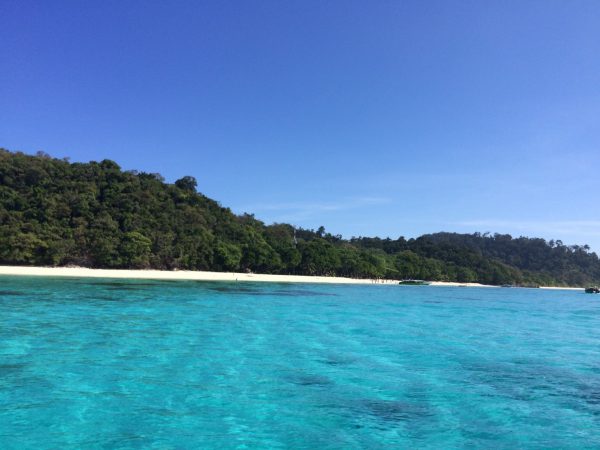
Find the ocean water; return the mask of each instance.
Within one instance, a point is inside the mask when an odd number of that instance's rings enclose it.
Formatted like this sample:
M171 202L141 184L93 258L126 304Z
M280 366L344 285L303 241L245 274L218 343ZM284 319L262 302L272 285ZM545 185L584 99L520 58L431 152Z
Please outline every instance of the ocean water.
M183 282L0 277L0 449L84 449L290 448L297 449L462 448L600 448L600 297L573 291L468 288Z

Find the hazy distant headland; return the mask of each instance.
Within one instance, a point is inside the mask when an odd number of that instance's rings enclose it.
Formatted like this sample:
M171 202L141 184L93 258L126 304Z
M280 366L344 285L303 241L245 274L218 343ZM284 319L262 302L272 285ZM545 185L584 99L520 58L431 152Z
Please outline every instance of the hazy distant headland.
M176 270L195 270L394 279L419 279L490 284L579 286L600 282L600 260L587 246L566 246L562 242L526 237L513 238L509 235L439 233L423 235L417 239L365 237L346 239L328 232L323 228L309 230L282 223L267 225L250 214L237 215L213 200L197 192L197 182L193 177L185 176L170 185L158 174L122 170L114 161L74 163L40 154L33 156L0 149L0 265L56 266L77 265L82 267Z

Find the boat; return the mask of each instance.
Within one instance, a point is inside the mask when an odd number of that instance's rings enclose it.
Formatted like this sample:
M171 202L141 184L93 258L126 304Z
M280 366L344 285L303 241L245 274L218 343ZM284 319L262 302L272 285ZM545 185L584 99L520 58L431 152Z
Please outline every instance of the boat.
M597 294L600 293L600 288L597 286L593 286L591 287L587 287L585 290L586 294L587 293Z
M398 283L401 285L412 285L410 286L419 285L428 285L431 283L430 282L422 280L417 280L410 279L406 280L402 280Z

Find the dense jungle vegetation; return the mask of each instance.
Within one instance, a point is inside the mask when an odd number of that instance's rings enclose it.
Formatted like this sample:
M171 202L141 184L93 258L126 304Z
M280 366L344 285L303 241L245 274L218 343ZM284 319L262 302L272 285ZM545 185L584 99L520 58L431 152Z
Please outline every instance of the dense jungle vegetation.
M582 285L600 282L600 260L587 246L566 246L560 241L504 235L440 233L425 235L415 239L390 239L359 237L348 239L326 232L324 228L309 230L282 223L266 225L251 214L238 215L198 192L194 177L184 176L173 184L166 183L160 175L133 171L124 171L113 161L74 163L40 154L33 156L0 149L0 264L57 266L72 265L100 268L138 268L202 270L381 278L416 279L522 285Z

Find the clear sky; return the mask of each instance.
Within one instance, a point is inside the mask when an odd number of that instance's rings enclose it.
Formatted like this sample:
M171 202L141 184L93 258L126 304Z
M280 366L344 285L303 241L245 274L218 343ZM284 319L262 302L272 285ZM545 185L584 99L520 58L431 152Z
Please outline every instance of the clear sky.
M313 229L323 224L328 231L345 235L414 236L433 231L497 232L562 239L566 244L587 243L600 252L600 2L594 1L258 1L0 1L0 147L32 153L40 151L77 161L113 159L124 168L162 173L169 182L187 174L197 177L200 191L238 212L250 211L265 222L284 221Z

